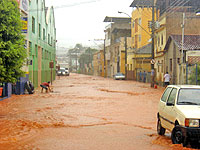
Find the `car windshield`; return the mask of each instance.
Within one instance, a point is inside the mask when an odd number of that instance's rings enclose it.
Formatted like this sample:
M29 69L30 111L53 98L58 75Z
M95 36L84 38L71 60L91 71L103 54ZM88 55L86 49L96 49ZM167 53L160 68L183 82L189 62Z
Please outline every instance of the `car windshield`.
M200 89L180 89L179 94L177 101L177 104L182 105L200 105Z
M119 76L123 76L123 74L122 73L118 73L115 75Z
M60 71L65 71L65 69L63 68L61 68Z

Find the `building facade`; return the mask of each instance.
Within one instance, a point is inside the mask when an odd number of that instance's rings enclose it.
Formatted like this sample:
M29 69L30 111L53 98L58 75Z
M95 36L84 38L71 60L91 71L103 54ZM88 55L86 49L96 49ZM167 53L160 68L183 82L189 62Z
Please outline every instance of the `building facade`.
M110 23L110 24L106 26L105 33L105 65L106 63L105 70L105 76L107 77L111 77L118 72L124 73L125 74L126 67L125 62L127 65L127 62L125 60L125 53L127 53L128 46L129 48L130 46L130 42L127 42L131 40L128 40L131 35L131 25L130 27L131 22L131 18L109 17L105 17L104 22Z
M45 0L31 0L29 3L28 31L29 39L28 37L29 57L29 78L33 83L35 87L39 86L41 82L54 80L55 78L55 67L56 61L55 63L56 55L56 31L55 24L54 11L53 7L47 8L45 5ZM50 68L50 62L53 62L53 68Z

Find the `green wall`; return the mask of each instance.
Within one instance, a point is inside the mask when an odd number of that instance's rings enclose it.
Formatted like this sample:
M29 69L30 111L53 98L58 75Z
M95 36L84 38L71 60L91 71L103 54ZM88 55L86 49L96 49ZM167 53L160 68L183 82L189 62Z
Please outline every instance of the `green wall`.
M29 80L33 81L34 87L38 87L40 83L40 78L42 82L51 81L51 70L49 67L49 62L52 61L54 62L53 75L53 80L55 80L55 68L56 46L56 34L55 23L54 12L53 7L52 7L45 12L45 1L43 0L34 0L29 2L29 15L28 24L29 54L29 60L32 60L32 64L29 65ZM41 72L39 69L41 65Z

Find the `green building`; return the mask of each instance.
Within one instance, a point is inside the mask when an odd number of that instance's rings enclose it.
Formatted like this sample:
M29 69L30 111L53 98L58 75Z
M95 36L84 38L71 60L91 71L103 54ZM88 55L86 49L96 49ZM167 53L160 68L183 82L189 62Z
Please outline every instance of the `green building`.
M27 42L29 53L28 55L29 59L28 67L29 79L33 83L35 87L39 87L40 83L48 81L55 80L55 69L56 47L56 31L55 24L54 11L53 6L49 8L45 6L45 0L30 0L29 3L28 24L28 42ZM53 68L50 68L50 62L53 62L54 65Z

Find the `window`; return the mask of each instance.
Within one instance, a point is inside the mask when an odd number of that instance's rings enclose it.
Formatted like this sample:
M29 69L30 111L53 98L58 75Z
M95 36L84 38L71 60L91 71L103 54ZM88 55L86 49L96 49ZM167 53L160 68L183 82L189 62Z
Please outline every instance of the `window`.
M157 65L158 69L158 72L160 72L160 68L159 64L160 66L160 61L158 61L158 67Z
M138 23L140 26L142 23L142 21L140 17Z
M36 44L35 46L35 55L37 58L38 54L38 49L36 48L38 48Z
M163 45L163 33L161 36L161 45Z
M138 43L137 39L138 41L138 35L135 35L135 48L137 48L137 43L138 45L137 41Z
M138 32L138 19L135 19L135 32Z
M186 63L186 51L183 51L183 62Z
M39 35L38 33L40 40L41 38L41 24L39 24Z
M32 56L32 44L29 40L29 56Z
M135 40L134 42L134 39L136 38L132 37L132 44L134 45Z
M172 88L171 89L170 87L166 89L161 98L161 101L166 102L168 96Z
M32 32L35 33L35 19L36 18L32 17Z
M139 35L139 42L141 42L141 35Z
M42 58L44 58L44 49L42 47Z
M172 59L170 59L170 70L172 73Z
M45 29L43 27L43 40L47 39L45 37Z
M174 106L175 102L175 101L177 90L176 88L173 88L169 96L167 103L169 104L173 104Z
M48 34L48 44L50 44L50 34Z
M180 58L177 58L177 63L180 64Z

